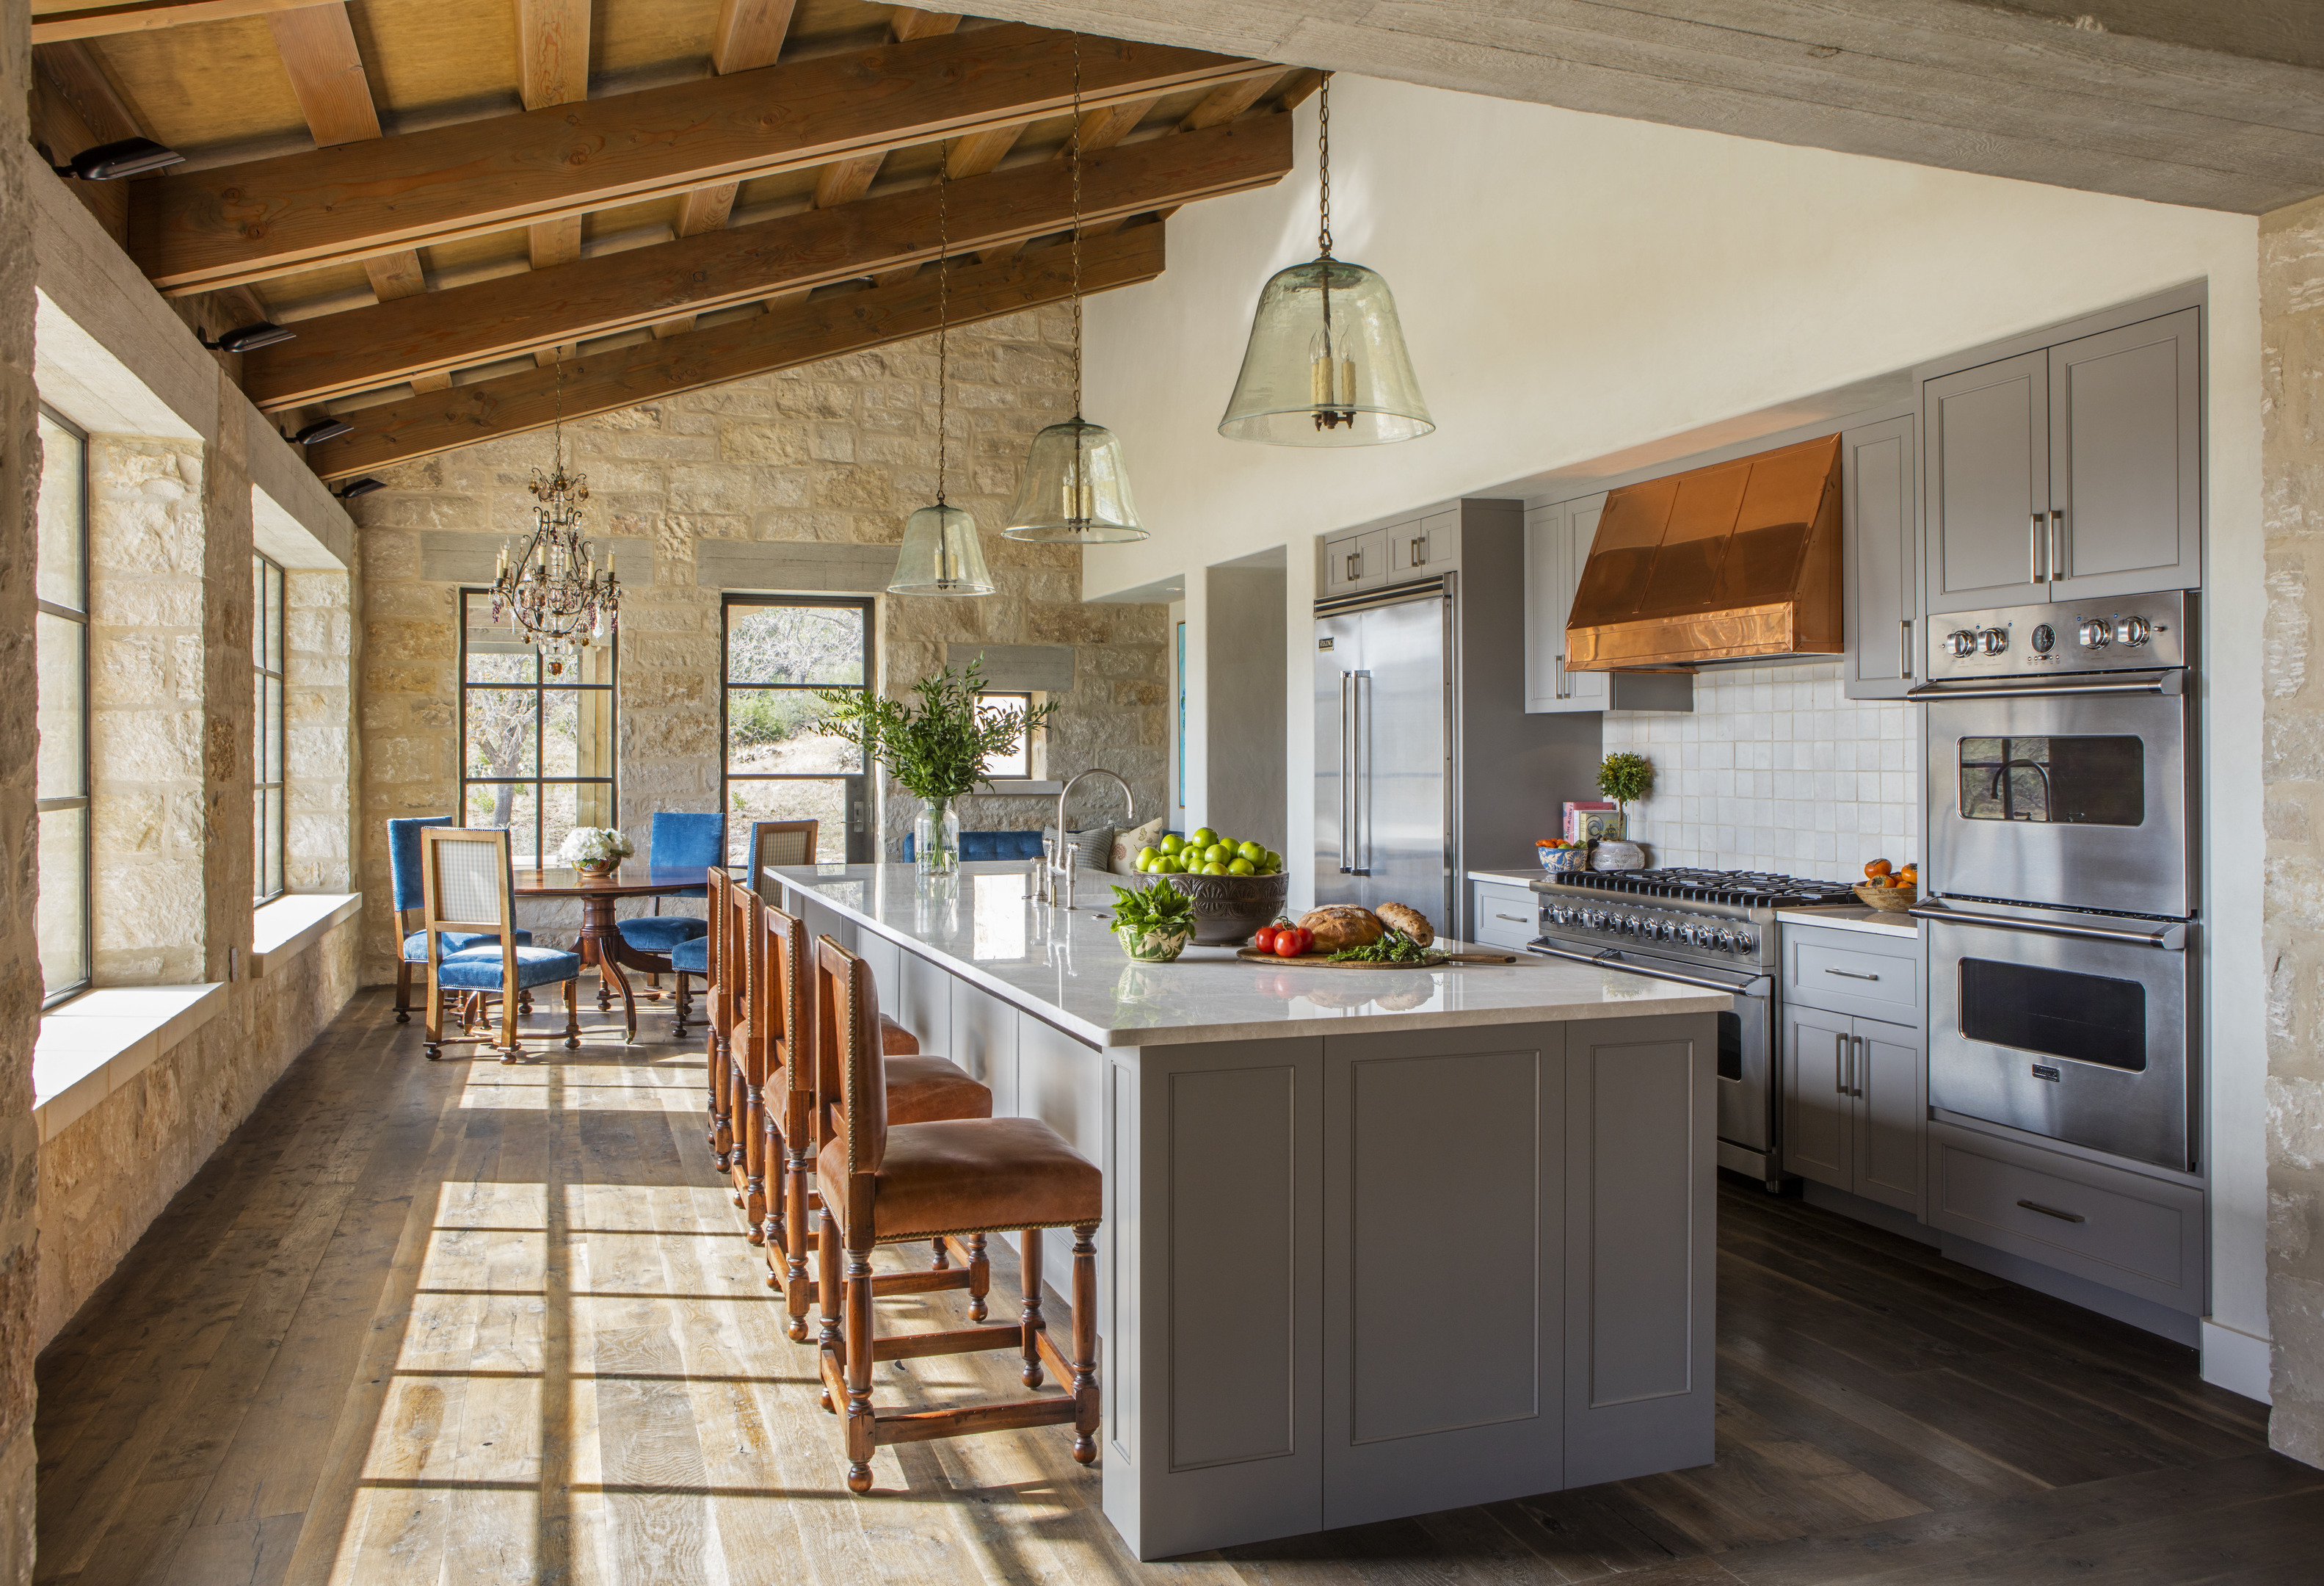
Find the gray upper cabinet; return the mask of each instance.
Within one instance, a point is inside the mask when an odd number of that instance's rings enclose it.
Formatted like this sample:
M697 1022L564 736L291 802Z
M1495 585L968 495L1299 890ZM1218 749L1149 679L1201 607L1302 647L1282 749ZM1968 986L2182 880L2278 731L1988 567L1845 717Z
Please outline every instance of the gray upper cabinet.
M1388 532L1388 576L1391 583L1429 578L1456 568L1458 556L1461 514L1457 506L1435 513L1409 524L1393 526Z
M1846 556L1846 696L1851 699L1896 699L1915 683L1922 670L1919 592L1918 476L1914 459L1915 422L1909 413L1851 428L1842 432L1844 546Z
M1372 529L1326 540L1323 545L1324 561L1323 588L1326 598L1385 586L1389 580L1388 529Z
M2200 398L2199 311L2190 308L1924 381L1922 389L1928 612L1936 613L2061 599L2095 598L2200 585Z
M2100 598L2161 589L2200 587L2200 403L2199 312L2190 309L2052 348L2049 385L2052 508L2057 515L2052 598Z
M1607 499L1605 492L1532 510L1526 513L1526 563L1527 584L1526 612L1526 705L1529 714L1608 710L1608 673L1570 672L1564 666L1566 622Z
M2048 353L2034 352L1927 381L1923 388L1929 611L1941 612L2046 600L2042 591L2049 496Z

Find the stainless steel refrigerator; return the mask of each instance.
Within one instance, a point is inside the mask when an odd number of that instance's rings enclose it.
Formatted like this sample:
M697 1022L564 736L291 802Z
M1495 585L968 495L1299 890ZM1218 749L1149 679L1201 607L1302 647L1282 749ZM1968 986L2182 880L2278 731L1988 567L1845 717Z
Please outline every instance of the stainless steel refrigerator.
M1424 912L1444 935L1474 936L1462 876L1470 869L1535 866L1534 839L1555 832L1563 800L1591 795L1600 742L1597 714L1527 714L1524 708L1524 561L1520 504L1473 499L1464 502L1459 571L1317 603L1314 633L1315 813L1314 895L1318 904L1405 903Z

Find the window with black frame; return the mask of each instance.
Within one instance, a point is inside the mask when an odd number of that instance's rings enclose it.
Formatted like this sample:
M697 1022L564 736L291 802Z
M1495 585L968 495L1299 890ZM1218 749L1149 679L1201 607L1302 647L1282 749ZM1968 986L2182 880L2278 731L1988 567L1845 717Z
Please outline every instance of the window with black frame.
M38 751L35 764L39 880L36 933L47 1006L86 988L91 980L90 831L88 699L88 534L87 436L43 407L38 423L43 451L38 490L35 623Z
M1034 735L1019 731L1015 747L1007 754L987 756L982 765L985 776L992 781L1028 780L1034 776ZM978 709L981 716L1012 715L1021 723L1035 703L1031 692L985 691L978 695Z
M516 865L553 864L567 834L576 826L609 827L616 825L615 732L616 639L611 635L585 648L556 680L545 679L539 652L505 622L493 623L488 590L461 591L461 824L474 828L506 828Z
M821 736L813 728L825 710L813 695L816 689L863 690L872 683L872 604L868 598L729 595L724 600L724 669L723 682L724 774L722 802L728 814L729 847L739 858L751 821L773 820L816 820L819 859L860 858L869 794L868 760L860 742Z
M284 570L261 553L252 557L254 610L252 652L256 724L254 732L254 901L262 904L285 892L284 656Z

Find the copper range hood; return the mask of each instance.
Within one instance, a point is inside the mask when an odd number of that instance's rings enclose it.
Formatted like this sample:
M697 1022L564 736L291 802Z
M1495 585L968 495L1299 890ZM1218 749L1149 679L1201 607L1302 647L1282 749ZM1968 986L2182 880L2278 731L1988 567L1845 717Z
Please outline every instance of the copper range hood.
M1843 653L1840 437L1836 434L1611 491L1573 598L1566 635L1566 666L1580 671L1675 667L1707 662Z

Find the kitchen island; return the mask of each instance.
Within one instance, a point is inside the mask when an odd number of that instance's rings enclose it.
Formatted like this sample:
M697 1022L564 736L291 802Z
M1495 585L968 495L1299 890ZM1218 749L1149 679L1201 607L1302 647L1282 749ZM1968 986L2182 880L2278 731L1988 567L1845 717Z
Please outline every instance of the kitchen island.
M1719 993L1555 960L1407 969L1273 966L1194 946L1172 965L1131 963L1108 932L1104 878L1090 877L1073 911L1030 902L1021 865L967 865L942 893L925 892L908 864L770 869L792 910L872 961L884 1009L991 1088L997 1114L1042 1118L1104 1169L1106 1220L1100 1242L1103 1510L1139 1557L1154 1558L1709 1463L1713 1454L1713 1155Z

